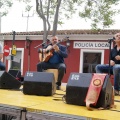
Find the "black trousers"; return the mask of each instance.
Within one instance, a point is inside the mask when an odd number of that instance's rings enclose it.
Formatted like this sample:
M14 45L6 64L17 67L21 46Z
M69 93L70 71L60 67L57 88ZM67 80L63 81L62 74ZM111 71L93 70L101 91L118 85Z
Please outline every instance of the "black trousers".
M59 86L60 86L64 75L66 70L66 65L63 63L54 64L43 62L41 62L37 64L37 70L38 72L42 72L43 70L52 69L58 69L58 79L56 84Z

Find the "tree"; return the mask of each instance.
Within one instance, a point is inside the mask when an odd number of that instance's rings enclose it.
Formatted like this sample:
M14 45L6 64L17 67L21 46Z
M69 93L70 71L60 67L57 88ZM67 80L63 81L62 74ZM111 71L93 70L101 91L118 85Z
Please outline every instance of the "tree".
M43 29L44 35L43 33L43 38L44 42L46 40L50 30L51 30L51 26L53 26L52 31L52 35L55 35L56 33L58 24L63 24L64 18L70 19L74 13L78 13L78 14L80 17L85 19L85 20L89 19L93 22L91 22L91 27L94 29L100 29L100 26L104 27L102 28L110 27L110 25L114 24L114 20L113 16L120 12L118 11L120 10L114 9L114 6L117 6L120 1L120 0L36 0L36 11L39 16L43 21ZM29 0L24 0L24 2L27 1ZM30 0L29 1L30 3Z
M4 16L6 16L8 12L9 9L8 8L12 7L12 3L13 4L11 0L0 0L0 11L1 17Z
M85 18L85 20L90 19L92 21L91 26L92 28L96 29L100 29L102 27L104 28L102 29L110 27L110 25L113 25L115 21L114 20L114 16L120 12L119 9L115 9L118 5L119 7L119 2L120 0L84 0L84 5L81 6L85 6L83 8L83 10L79 11L79 14L81 18Z
M51 26L53 26L52 31L52 35L56 35L57 27L59 23L60 25L63 24L63 17L65 16L67 18L71 18L73 13L75 13L76 9L73 7L74 1L72 0L67 1L69 0L36 0L36 11L39 16L43 21L43 29L44 35L43 33L43 38L44 42L46 40L49 33L51 29ZM65 13L62 12L65 11ZM18 0L21 1L23 0ZM27 3L27 0L26 1Z
M36 0L36 10L40 18L42 18L43 22L43 27L44 31L43 29L44 33L43 40L47 40L46 39L48 35L50 30L51 30L51 26L53 26L52 29L52 35L56 35L57 29L58 24L61 24L59 25L63 24L64 19L70 19L72 17L72 13L73 14L77 11L76 6L76 4L80 4L81 2L82 1L70 0L44 0L46 1L40 0Z
M6 16L10 7L12 7L12 3L13 4L11 0L0 0L0 33L1 31L1 17Z
M44 33L43 40L46 40L51 27L51 25L49 19L50 17L51 19L54 14L53 30L53 33L51 34L55 35L57 30L57 26L59 14L59 11L61 3L62 0L56 0L58 1L54 0L50 0L44 2L44 4L42 0L40 0L38 3L38 0L36 0L36 10L39 16L42 18L43 22Z

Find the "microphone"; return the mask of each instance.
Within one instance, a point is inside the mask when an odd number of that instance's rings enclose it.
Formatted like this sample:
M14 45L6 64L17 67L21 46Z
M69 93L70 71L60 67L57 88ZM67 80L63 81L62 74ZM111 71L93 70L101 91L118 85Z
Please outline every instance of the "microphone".
M115 37L111 38L109 38L108 41L111 41L115 40Z
M108 43L110 43L115 40L115 37L111 38L109 38L108 41Z
M47 41L50 41L48 38Z
M35 48L40 47L38 46L43 46L44 47L46 43L46 42L47 41L51 41L48 39L47 38L45 42L42 43L34 47ZM39 50L38 49L38 51L39 51Z

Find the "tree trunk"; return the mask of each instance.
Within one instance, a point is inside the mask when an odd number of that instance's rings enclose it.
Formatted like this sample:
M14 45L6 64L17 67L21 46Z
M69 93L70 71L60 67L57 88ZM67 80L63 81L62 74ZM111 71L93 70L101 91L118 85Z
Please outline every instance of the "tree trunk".
M43 32L44 30L43 35L43 41L44 43L47 39L48 34L47 33L47 28L46 23L46 19L44 17L43 22Z
M56 35L57 29L58 18L59 14L59 10L61 2L61 0L57 0L57 4L56 11L54 18L53 29L53 33L52 34L53 36Z

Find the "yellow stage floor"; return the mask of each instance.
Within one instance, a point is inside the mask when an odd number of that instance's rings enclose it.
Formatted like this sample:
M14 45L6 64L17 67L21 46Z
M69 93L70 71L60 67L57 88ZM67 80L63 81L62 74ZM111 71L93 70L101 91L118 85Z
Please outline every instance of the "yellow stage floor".
M88 118L86 119L92 118L93 120L96 119L103 119L112 120L117 119L115 120L120 120L120 96L115 96L115 100L117 100L117 102L115 102L116 108L113 108L109 110L103 110L93 109L93 111L91 111L87 110L87 108L83 106L72 105L64 103L62 99L62 96L66 93L64 92L65 88L63 86L62 90L57 90L55 95L53 96L41 96L29 95L25 95L21 92L23 91L18 91L10 90L0 89L0 105L6 105L16 107L24 108L28 111L33 112L38 112L38 113L42 111L51 112L53 113L64 114L76 116L82 116Z

